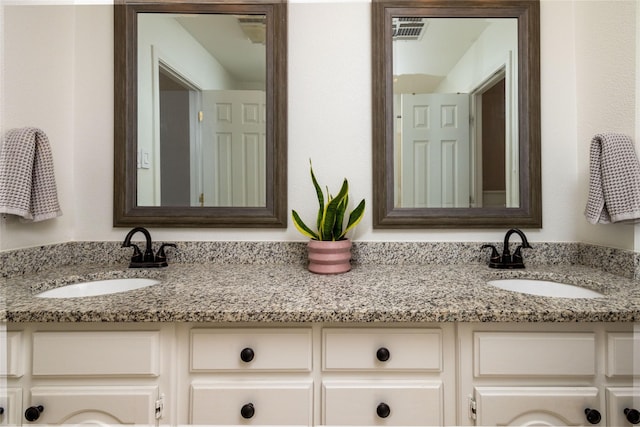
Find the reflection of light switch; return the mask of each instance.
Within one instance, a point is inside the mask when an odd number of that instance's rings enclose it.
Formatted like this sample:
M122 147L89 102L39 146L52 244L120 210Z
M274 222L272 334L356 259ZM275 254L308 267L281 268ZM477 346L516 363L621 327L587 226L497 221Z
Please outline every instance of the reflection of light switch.
M149 169L150 167L150 153L146 150L142 150L142 166L140 166L144 169Z
M150 167L150 152L144 149L138 149L138 153L137 164L138 169L149 169Z

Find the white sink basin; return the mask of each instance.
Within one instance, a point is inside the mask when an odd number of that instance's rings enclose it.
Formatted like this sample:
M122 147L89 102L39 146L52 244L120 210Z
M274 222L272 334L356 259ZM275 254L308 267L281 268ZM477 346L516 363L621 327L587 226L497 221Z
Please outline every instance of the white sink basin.
M563 298L597 298L605 296L598 292L578 286L573 285L542 280L524 279L503 279L490 281L486 282L491 285L505 290L534 295Z
M56 288L39 293L35 296L39 298L74 298L94 296L111 294L124 292L154 285L160 283L158 280L143 278L123 278L121 279L100 280L77 283Z

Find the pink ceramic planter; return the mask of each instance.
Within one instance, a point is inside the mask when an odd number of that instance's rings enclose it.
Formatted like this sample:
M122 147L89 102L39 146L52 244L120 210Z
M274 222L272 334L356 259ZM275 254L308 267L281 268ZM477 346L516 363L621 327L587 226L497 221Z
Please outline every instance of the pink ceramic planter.
M337 274L346 272L351 269L350 259L352 242L348 239L337 241L324 241L310 240L308 244L309 271L319 274Z

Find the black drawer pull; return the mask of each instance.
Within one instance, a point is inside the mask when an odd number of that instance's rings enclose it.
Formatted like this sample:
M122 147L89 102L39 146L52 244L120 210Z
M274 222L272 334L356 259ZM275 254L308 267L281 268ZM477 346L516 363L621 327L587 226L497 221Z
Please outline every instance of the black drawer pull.
M250 348L245 348L241 351L240 356L241 360L246 363L251 362L254 358L255 354L253 350Z
M26 420L32 422L38 420L39 417L44 408L41 404L37 406L32 406L26 409L24 414Z
M383 347L382 347L377 350L376 355L377 359L382 362L385 362L389 360L390 356L390 352L387 348Z
M377 406L376 411L377 415L381 418L388 418L391 412L389 405L385 403L381 403Z
M240 412L242 417L246 419L249 419L253 417L255 413L255 409L252 403L248 403L248 404L243 405Z
M628 422L635 425L640 423L640 413L638 410L634 409L625 408L624 411L623 411L625 415Z
M589 423L594 424L598 424L601 420L601 415L598 410L587 408L586 407L585 412L586 418Z

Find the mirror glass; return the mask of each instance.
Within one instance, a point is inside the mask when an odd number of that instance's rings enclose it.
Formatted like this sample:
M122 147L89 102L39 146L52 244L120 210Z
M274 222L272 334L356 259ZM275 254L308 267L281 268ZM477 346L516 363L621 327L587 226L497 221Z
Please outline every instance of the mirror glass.
M541 224L539 169L539 32L537 1L499 1L487 8L486 2L468 1L458 7L456 3L427 0L407 2L376 0L373 4L374 29L374 225L379 228L394 227L482 227L505 226L533 227Z
M395 169L395 207L426 208L519 207L518 171L518 147L517 90L517 20L510 18L451 18L395 17L393 21L393 73Z
M266 76L265 15L139 13L137 17L138 35L138 177L137 200L139 206L265 206Z
M228 4L214 2L129 4L115 4L116 107L115 200L114 225L139 225L286 227L286 3Z

